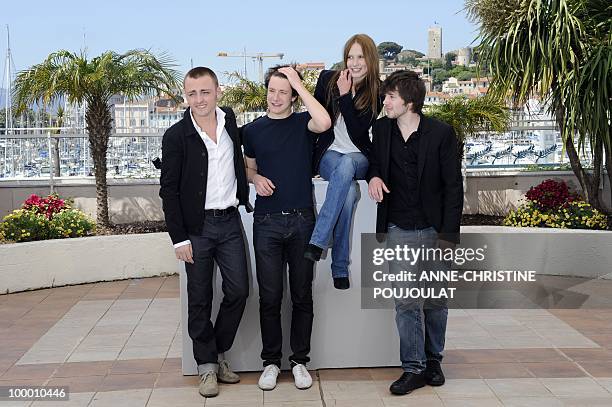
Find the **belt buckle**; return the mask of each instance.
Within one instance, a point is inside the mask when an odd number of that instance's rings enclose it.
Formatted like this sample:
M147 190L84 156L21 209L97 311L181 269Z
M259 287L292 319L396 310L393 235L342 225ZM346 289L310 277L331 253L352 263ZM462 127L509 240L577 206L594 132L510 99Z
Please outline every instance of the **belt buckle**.
M225 212L225 209L214 209L213 217L220 217L224 216Z
M301 213L296 209L291 209L287 211L281 211L281 215L295 215L297 213Z

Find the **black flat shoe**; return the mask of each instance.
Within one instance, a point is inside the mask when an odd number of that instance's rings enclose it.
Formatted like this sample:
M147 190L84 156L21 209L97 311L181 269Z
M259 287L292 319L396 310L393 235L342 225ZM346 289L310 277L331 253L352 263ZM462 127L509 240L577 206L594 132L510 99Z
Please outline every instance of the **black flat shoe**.
M311 261L316 262L320 260L322 252L322 248L312 244L308 244L305 250L304 254L304 258Z
M333 278L333 282L334 286L336 289L345 290L349 288L350 286L349 278L347 277L340 277L336 278Z
M409 393L416 389L420 388L425 386L426 384L424 373L417 374L413 373L404 372L400 378L391 384L390 389L390 393L397 395L404 395Z
M428 360L425 371L424 370L425 379L428 385L433 386L442 386L445 382L445 377L441 368L440 362L436 360Z

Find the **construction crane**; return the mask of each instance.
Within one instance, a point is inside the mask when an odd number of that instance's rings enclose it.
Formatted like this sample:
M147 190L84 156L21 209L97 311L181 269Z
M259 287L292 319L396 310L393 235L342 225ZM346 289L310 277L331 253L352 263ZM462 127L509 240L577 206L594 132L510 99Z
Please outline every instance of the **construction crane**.
M264 79L263 68L263 58L278 58L282 59L284 57L284 53L271 53L273 54L257 53L247 54L246 49L241 53L237 53L219 52L216 56L223 57L237 57L244 58L245 62L245 71L244 73L246 77L246 59L250 58L258 61L259 65L259 81L263 83Z

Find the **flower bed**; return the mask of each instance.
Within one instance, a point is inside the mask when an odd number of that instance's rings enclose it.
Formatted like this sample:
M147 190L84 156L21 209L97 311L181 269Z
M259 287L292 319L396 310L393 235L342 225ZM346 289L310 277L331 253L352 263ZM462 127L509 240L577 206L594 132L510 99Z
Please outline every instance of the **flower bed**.
M506 226L523 227L536 227L607 230L608 219L606 215L593 208L590 204L581 199L579 195L570 191L566 183L548 179L528 191L525 196L526 200L515 210L509 213L502 223Z
M95 223L81 211L72 207L72 201L63 199L53 194L46 197L41 197L37 195L31 195L24 203L20 209L15 210L4 218L0 225L0 240L15 242L24 242L38 240L82 237L93 234L95 230Z

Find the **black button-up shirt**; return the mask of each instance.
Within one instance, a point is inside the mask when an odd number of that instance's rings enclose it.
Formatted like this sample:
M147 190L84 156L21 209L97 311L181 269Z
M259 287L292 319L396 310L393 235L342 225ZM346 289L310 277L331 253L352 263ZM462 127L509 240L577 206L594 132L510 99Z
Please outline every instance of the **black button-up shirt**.
M389 182L389 214L388 221L404 229L423 229L430 226L427 221L423 211L418 189L418 163L419 143L421 136L421 121L416 131L412 133L405 142L396 120L394 121L391 142Z

